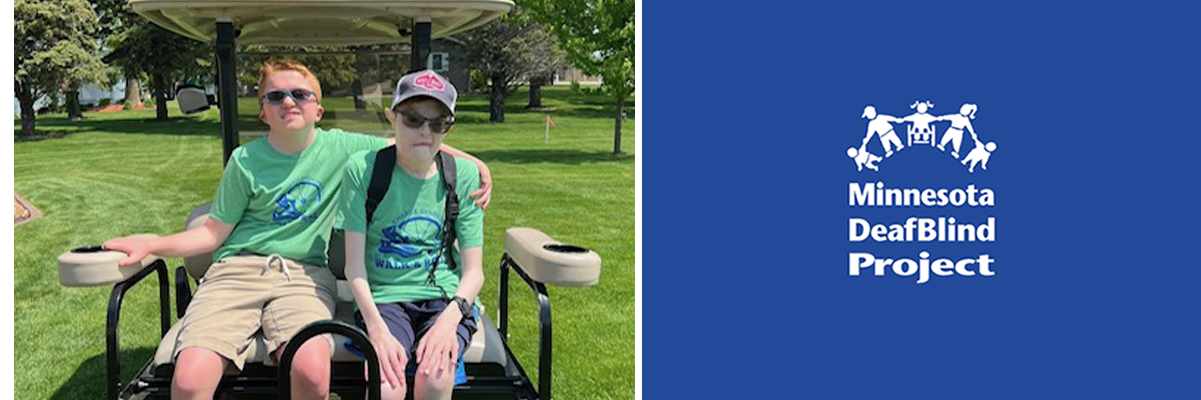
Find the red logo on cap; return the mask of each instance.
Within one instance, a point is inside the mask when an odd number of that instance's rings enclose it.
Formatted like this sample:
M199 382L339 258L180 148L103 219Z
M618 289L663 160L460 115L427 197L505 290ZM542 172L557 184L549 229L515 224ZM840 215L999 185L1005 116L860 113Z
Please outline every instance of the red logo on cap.
M442 81L435 75L431 74L428 74L417 77L414 82L414 85L425 88L427 90L435 90L440 91L444 90L444 85Z

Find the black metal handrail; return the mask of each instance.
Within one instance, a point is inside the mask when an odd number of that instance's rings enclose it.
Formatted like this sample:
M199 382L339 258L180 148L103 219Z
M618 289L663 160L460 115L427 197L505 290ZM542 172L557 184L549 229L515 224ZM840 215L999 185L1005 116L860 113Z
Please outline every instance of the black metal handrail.
M539 331L538 398L551 400L552 348L552 329L550 299L545 284L532 279L506 252L502 257L500 268L500 289L498 299L500 315L498 329L503 339L507 342L508 338L508 295L509 269L514 270L536 294L539 314ZM521 369L519 363L517 368Z
M310 339L319 335L329 333L345 336L361 351L367 362L367 400L381 400L380 387L382 383L380 375L380 367L377 355L372 344L364 332L358 328L345 322L333 320L324 320L310 323L288 341L280 358L277 374L279 399L291 399L290 374L293 360L300 347Z
M107 314L106 329L107 393L109 400L117 400L121 387L120 366L119 319L125 293L153 271L158 271L161 332L160 337L165 336L170 328L170 307L169 282L166 262L160 259L135 274L131 277L114 285L110 297Z
M185 267L181 266L176 269L175 281L176 285L176 310L177 318L182 318L191 300L191 288L188 280L189 276Z

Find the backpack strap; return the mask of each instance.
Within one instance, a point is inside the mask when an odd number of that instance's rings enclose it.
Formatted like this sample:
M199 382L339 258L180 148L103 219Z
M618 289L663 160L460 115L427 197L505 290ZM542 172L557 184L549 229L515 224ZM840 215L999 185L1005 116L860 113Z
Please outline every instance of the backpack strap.
M446 231L443 242L447 254L452 254L453 244L457 236L456 224L460 209L459 199L457 195L457 170L455 157L449 154L440 151L437 156L437 161L441 170L440 172L444 186L447 192L444 216ZM452 270L458 268L452 255L448 260L448 264Z
M431 265L426 283L439 289L444 299L451 299L448 294L436 281L436 271L442 256L447 254L447 262L452 271L457 268L453 253L453 244L456 234L455 224L459 211L459 204L456 190L457 186L457 170L454 157L441 151L436 155L435 161L440 173L444 187L447 192L445 200L445 206L442 236L441 241L442 247Z
M396 160L396 148L394 144L383 148L377 151L367 195L366 204L366 213L365 226L370 226L375 211L387 192L389 187Z

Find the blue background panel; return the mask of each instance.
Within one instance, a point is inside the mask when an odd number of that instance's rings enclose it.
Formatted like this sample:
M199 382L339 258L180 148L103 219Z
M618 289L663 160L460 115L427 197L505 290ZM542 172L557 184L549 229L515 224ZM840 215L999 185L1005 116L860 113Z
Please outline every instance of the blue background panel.
M643 397L746 398L1201 398L1201 221L1200 217L1201 151L1201 9L1192 3L1100 2L1070 4L937 2L883 4L867 2L688 2L643 3L642 153ZM947 153L928 146L911 146L878 163L880 171L858 171L845 150L859 145L867 132L864 105L901 118L916 100L933 101L932 115L956 114L965 102L979 105L973 124L982 141L998 144L986 170L971 172ZM873 223L903 223L907 217L951 217L972 224L996 217L995 243L849 242L848 218L864 218ZM935 277L920 286L915 277L848 275L848 253L862 251L889 258L915 258L922 251L955 260L987 253L995 260L992 277ZM848 183L879 181L892 188L991 188L997 196L993 207L849 207ZM870 151L883 156L879 138L871 138ZM965 132L961 159L973 144ZM936 141L950 124L939 122ZM905 126L893 124L904 142Z

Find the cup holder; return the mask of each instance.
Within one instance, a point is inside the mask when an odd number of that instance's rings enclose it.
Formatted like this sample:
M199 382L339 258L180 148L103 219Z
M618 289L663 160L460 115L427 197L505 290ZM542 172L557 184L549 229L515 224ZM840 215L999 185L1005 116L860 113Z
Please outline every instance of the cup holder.
M83 253L96 253L105 251L109 251L101 246L91 246L87 247L82 247L71 250L70 252L78 254Z
M565 286L590 286L598 283L602 261L597 253L584 247L563 243L555 240L539 230L525 227L514 227L506 230L504 248L514 265L526 273L532 280L546 284Z
M552 252L574 254L587 253L589 250L585 248L577 246L565 244L547 244L542 246L545 249Z

